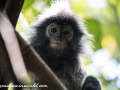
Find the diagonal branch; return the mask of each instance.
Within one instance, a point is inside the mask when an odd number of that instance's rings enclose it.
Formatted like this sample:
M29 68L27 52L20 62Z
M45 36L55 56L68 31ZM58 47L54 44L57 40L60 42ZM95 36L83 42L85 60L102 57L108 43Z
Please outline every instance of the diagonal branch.
M63 85L58 79L56 76L45 63L38 55L33 49L33 48L24 41L16 31L16 34L20 47L24 60L25 65L28 71L30 71L35 74L35 75L37 78L37 82L44 85L48 85L48 88L44 88L41 90L66 90L66 89ZM4 9L6 12L8 16L14 27L15 27L20 11L23 4L24 0L7 0L6 2L4 1L2 8L4 8ZM5 58L8 57L4 43L3 43L0 35L0 46L2 46L2 48L0 52L0 56L1 56L2 56L2 60L1 57L0 58L1 62L4 62L5 59L5 62L9 62L10 61L9 58ZM11 69L10 65L6 65L9 66L6 70L9 70L6 72L10 71L8 72L14 72ZM0 64L2 68L0 68L0 72L1 74L1 69L7 64ZM6 74L2 76L2 77L6 78ZM5 81L9 83L9 80ZM13 75L12 73L11 75ZM5 6L4 4L5 3Z

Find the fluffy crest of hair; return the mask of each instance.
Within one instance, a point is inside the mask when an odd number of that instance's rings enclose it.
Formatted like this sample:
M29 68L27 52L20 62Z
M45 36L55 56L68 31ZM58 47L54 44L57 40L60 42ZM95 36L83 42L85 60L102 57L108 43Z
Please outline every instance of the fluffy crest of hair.
M69 2L66 0L54 0L56 1L52 1L51 7L47 8L43 11L41 15L38 16L38 21L40 25L40 22L42 22L47 19L51 17L56 17L60 16L65 17L67 18L72 16L73 18L73 14L70 8Z

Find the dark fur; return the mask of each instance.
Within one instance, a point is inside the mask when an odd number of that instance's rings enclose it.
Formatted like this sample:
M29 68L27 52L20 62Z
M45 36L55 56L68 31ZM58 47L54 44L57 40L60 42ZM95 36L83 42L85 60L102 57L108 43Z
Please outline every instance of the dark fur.
M36 30L36 34L34 34L30 41L31 41L31 44L36 51L43 59L53 71L67 88L69 89L67 90L101 90L101 86L97 79L93 77L90 77L86 78L84 84L83 82L83 87L82 86L83 79L86 77L86 73L83 68L80 61L79 60L78 55L82 52L83 44L81 41L81 39L85 34L80 26L81 26L77 19L72 13L73 12L69 12L62 8L63 9L59 9L61 10L53 14L53 17L50 13L50 16L47 17L46 14L44 18L44 12L42 15L38 20L36 25L32 28ZM73 31L73 35L72 40L68 41L66 47L63 49L55 49L50 47L50 38L47 37L46 32L47 28L51 23L55 23L59 25L67 24L71 26ZM88 87L90 82L92 83L89 89L85 87ZM96 89L95 89L91 87L96 87ZM60 1L60 3L63 2L65 1ZM84 89L80 89L83 88L86 88ZM88 80L91 79L91 81ZM57 4L59 4L58 2ZM53 7L52 8L53 10ZM48 16L48 13L47 14Z
M37 52L43 59L53 71L69 89L70 90L80 90L80 88L81 82L85 75L85 73L82 69L79 64L78 57L78 53L79 55L81 43L79 43L80 40L83 34L79 29L77 24L73 18L67 19L66 18L62 19L62 17L53 17L46 20L40 25L36 27L35 28L37 32L37 34L32 38L32 42L31 44ZM56 50L52 48L49 46L50 44L49 38L46 37L46 28L51 22L57 23L61 25L64 23L66 23L72 26L74 25L76 27L72 27L74 31L73 35L73 39L69 42L67 43L67 47L63 50ZM80 85L77 85L78 84Z
M33 38L31 38L32 43L31 44L37 52L43 59L53 71L64 84L68 89L69 90L81 90L81 83L83 79L86 75L84 70L82 69L81 64L79 61L78 56L82 49L81 50L82 43L80 43L81 37L85 34L82 32L83 31L79 29L78 24L75 20L75 18L63 18L59 16L60 17L51 17L47 19L37 26L33 27L35 28L37 33L36 34ZM73 32L73 36L72 40L68 42L66 48L63 50L57 50L50 47L50 41L48 37L46 35L46 28L49 24L53 23L53 22L58 24L61 25L64 23L66 23L71 26L72 26ZM96 81L98 79L94 79L93 82L94 80ZM85 89L83 90L87 90L89 89ZM93 90L95 89L91 89L89 90ZM87 85L86 83L85 85ZM97 90L96 88L95 90ZM100 90L99 88L98 90Z

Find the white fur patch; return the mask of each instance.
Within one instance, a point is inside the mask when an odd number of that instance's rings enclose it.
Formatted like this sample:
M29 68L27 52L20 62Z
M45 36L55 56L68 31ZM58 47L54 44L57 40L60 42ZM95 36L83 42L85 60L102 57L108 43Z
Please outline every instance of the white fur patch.
M45 9L42 13L42 15L41 13L38 17L38 21L39 23L42 22L48 18L55 16L54 17L60 16L65 17L71 17L72 16L73 17L74 16L73 13L70 8L69 2L66 0L55 0L57 1L53 1L51 5L51 7Z

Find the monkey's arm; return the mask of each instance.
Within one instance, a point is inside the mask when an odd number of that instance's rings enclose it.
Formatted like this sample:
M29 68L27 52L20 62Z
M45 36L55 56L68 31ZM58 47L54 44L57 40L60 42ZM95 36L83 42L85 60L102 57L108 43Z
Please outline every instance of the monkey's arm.
M86 77L84 81L82 86L82 90L103 90L101 89L101 85L100 81L98 81L95 77L89 76L87 77Z

